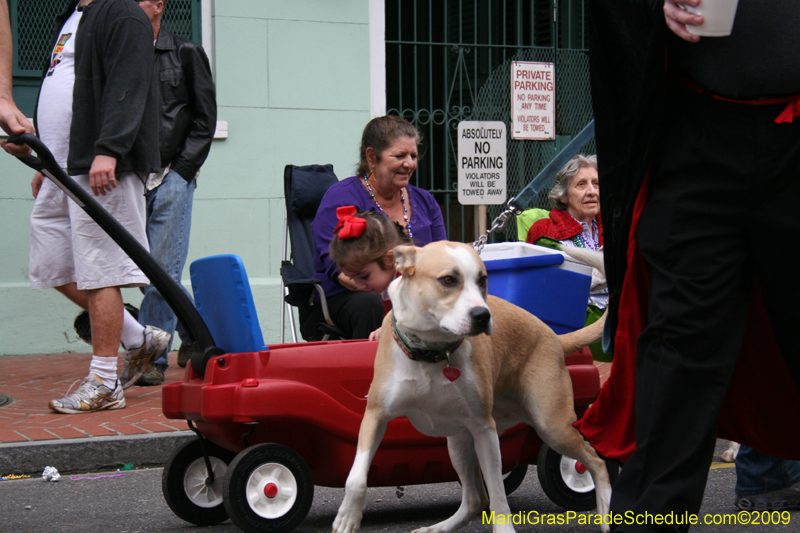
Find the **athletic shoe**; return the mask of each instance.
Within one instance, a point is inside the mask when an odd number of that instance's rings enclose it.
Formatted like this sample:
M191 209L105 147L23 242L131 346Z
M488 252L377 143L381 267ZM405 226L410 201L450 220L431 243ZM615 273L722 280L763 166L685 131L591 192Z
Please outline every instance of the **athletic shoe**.
M144 342L140 347L127 350L125 356L125 364L120 379L122 383L122 388L126 389L133 385L141 378L152 362L156 360L162 355L169 345L171 334L152 326L146 326L144 330Z
M50 409L58 413L71 414L77 414L88 413L107 409L112 410L124 408L126 406L123 390L118 379L113 390L103 384L101 380L95 374L90 374L82 383L76 392L72 394L68 393L63 399L50 401L48 405Z
M195 348L194 344L183 343L178 351L177 358L177 363L180 367L185 368L190 360Z
M765 511L776 511L800 509L800 480L791 486L786 488L762 494L754 495L737 495L734 504L737 508L744 510Z
M157 386L162 384L165 379L164 371L160 365L152 363L142 376L136 383L137 386Z

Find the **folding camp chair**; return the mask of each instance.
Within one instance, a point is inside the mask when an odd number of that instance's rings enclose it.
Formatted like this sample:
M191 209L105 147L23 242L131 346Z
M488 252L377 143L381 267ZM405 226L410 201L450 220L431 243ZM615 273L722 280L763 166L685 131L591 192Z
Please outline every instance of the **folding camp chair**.
M528 209L519 214L516 218L517 229L518 233L518 240L521 242L526 242L528 233L534 223L544 218L549 218L549 211L544 209L536 208Z
M284 231L283 258L281 265L282 291L284 295L280 325L280 342L284 343L285 318L288 310L292 341L297 343L297 332L292 307L310 307L316 305L321 306L326 323L321 323L319 329L325 341L333 334L343 339L343 331L334 325L330 317L324 292L318 280L314 279L314 239L311 227L321 200L327 189L338 181L331 164L302 166L286 165L284 176L284 184L286 208L286 214ZM315 292L319 297L319 303L314 298Z

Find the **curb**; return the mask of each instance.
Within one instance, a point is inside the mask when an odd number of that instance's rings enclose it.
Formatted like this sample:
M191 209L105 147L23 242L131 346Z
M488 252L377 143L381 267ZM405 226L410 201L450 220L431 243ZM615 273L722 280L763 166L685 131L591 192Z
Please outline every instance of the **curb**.
M163 467L176 448L198 437L192 432L187 430L178 432L128 436L115 436L0 444L0 475L17 474L40 475L46 466L53 466L61 473L67 473L104 471L121 468L126 464L132 464L134 468L145 467Z

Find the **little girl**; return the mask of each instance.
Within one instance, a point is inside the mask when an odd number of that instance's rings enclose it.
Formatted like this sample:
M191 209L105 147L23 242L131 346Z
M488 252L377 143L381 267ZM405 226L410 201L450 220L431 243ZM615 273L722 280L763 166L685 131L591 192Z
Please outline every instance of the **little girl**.
M394 265L393 250L397 245L413 244L411 239L405 234L401 226L378 212L368 211L357 213L354 206L337 207L338 224L334 230L335 237L330 241L330 257L336 264L340 272L351 279L359 290L381 295L387 313L392 306L386 291L389 285L397 276ZM379 328L370 334L369 340L378 340Z

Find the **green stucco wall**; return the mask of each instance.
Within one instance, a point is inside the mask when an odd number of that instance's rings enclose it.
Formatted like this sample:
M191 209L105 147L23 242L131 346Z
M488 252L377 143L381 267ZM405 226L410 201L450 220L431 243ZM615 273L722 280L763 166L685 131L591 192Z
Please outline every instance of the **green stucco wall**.
M332 163L340 179L350 176L357 159L361 130L370 117L369 11L368 0L214 0L212 8L213 49L212 56L217 87L218 120L228 122L228 139L215 140L208 160L203 167L195 197L189 263L198 257L231 252L242 257L248 273L266 343L278 342L281 302L279 268L282 255L284 213L283 192L283 168L288 164ZM29 216L33 204L29 184L33 173L9 156L0 154L0 333L0 355L42 353L87 352L90 348L77 338L71 326L78 309L55 291L32 291L27 287ZM137 305L141 298L137 290L124 289L124 299ZM189 286L189 269L184 270L184 283Z

